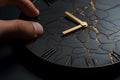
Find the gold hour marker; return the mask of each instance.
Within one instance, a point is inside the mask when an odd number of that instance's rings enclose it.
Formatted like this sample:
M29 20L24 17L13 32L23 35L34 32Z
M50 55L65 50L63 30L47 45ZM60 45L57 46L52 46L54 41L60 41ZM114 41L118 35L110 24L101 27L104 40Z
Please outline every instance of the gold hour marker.
M88 25L88 23L84 21L81 20L75 16L70 13L66 11L65 13L66 15L74 20L80 24L81 25L78 25L69 29L66 30L61 33L64 35L65 35L69 33L79 29L84 26L85 27L89 26Z

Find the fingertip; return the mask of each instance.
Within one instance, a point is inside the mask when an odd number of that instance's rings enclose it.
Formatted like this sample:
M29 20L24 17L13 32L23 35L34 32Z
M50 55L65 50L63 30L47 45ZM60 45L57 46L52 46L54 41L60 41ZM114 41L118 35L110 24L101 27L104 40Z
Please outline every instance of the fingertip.
M32 22L36 35L34 36L37 37L43 34L43 27L40 23L36 22Z
M26 21L22 20L10 20L8 21L0 21L0 25L2 25L0 31L0 38L10 38L25 39L29 39L27 40L37 38L41 35L43 34L43 28L41 24L37 22Z
M26 13L26 15L32 18L37 17L39 16L40 12L38 9L35 9L33 13Z
M36 14L37 16L41 13L40 12L37 8L36 10Z

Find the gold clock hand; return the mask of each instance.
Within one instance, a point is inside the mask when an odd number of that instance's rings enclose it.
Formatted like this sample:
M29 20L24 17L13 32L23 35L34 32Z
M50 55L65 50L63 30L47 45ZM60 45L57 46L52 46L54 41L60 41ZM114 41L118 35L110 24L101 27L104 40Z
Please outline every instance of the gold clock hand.
M80 29L80 28L83 26L79 25L77 26L76 26L72 28L66 30L61 33L64 35L65 35L76 30Z
M77 22L80 23L81 26L87 27L88 25L88 23L84 21L81 20L67 11L66 10L65 14Z

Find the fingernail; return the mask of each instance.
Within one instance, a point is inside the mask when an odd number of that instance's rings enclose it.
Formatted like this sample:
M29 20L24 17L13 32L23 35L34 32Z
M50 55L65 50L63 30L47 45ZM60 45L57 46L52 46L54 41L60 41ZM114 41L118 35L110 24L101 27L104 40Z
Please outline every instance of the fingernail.
M39 16L40 13L38 9L36 9L36 11L35 16Z
M38 15L40 14L39 10L37 9L36 11Z
M41 35L43 32L43 28L41 24L37 22L34 22L32 23L35 31L36 35L37 36Z

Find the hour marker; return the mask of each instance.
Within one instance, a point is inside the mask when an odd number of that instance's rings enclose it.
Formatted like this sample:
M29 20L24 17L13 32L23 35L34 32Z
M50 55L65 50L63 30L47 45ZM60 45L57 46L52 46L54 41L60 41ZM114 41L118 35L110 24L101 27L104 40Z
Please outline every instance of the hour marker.
M46 3L47 3L48 6L50 6L58 0L42 0Z
M67 61L66 59L65 65L71 65L72 61L72 56L67 56Z
M46 59L47 59L53 55L56 51L56 50L52 48L48 50L41 56L41 58Z
M114 51L113 52L112 56L118 60L119 62L120 60L120 55Z
M39 0L34 0L32 2L34 3Z

